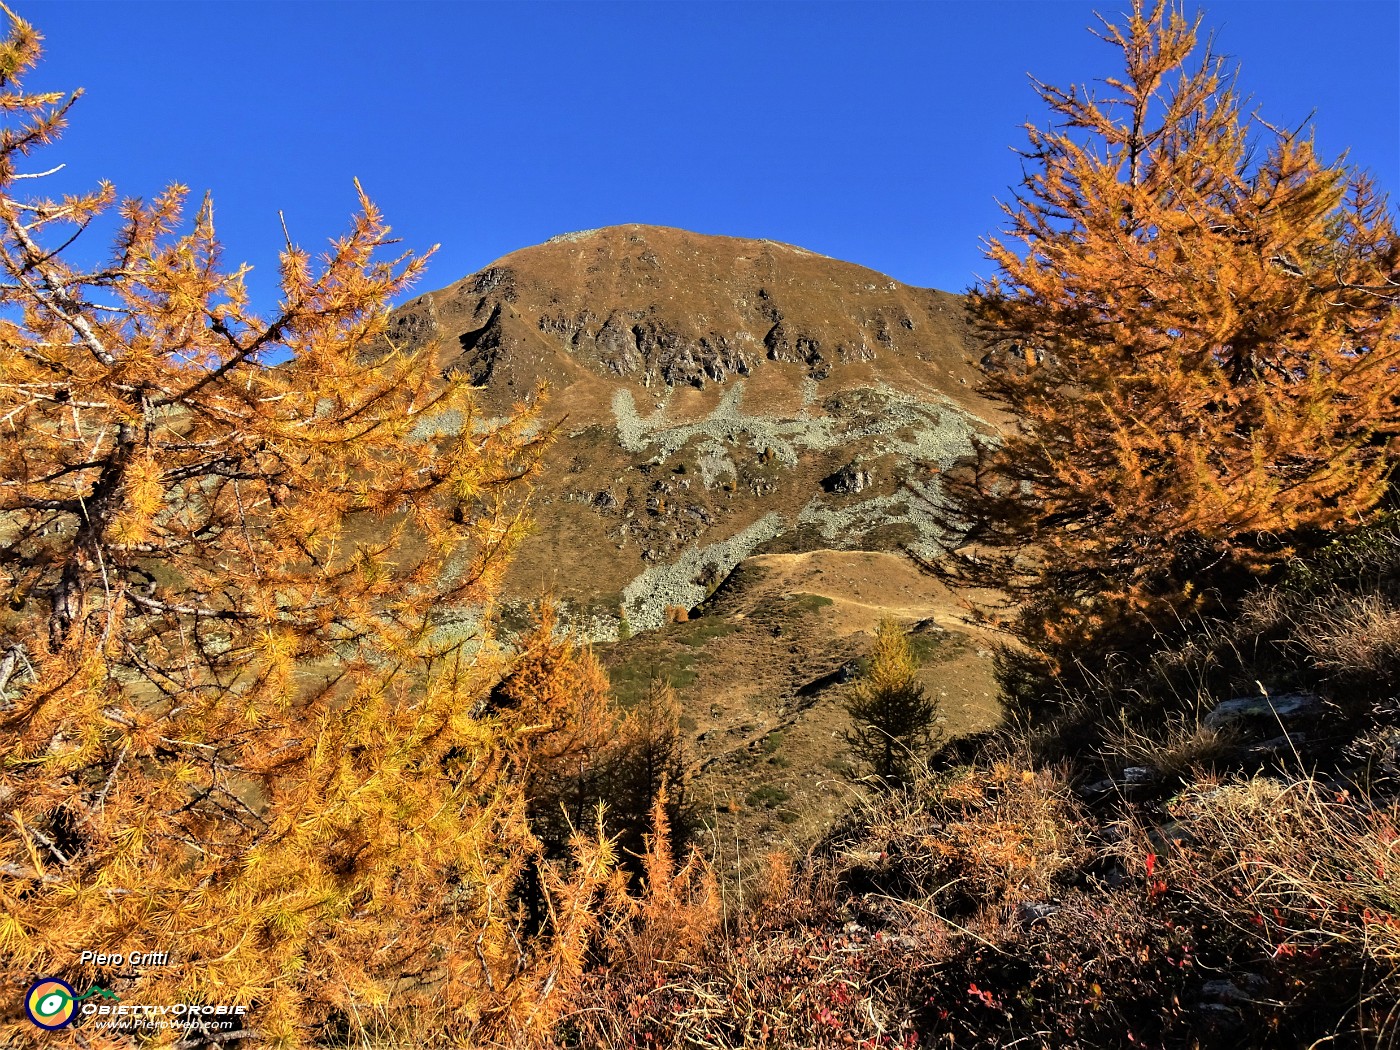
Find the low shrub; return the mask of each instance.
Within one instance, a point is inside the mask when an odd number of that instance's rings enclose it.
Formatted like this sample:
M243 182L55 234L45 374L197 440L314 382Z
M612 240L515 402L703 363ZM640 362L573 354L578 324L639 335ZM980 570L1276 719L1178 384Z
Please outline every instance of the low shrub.
M592 973L588 1006L573 1015L570 1045L604 1047L979 1046L1192 1047L1393 1046L1400 1035L1400 816L1394 803L1327 787L1312 778L1193 782L1154 823L1133 812L1113 819L1077 803L1062 771L1032 767L1023 753L1003 752L1000 758L918 781L853 811L843 825L799 862L774 853L749 891L748 907L730 918L690 964L624 974Z
M789 800L791 796L789 792L783 789L772 785L764 784L753 789L745 797L745 805L752 809L763 807L764 808L772 809Z
M1290 781L1262 778L1195 786L1172 803L1172 816L1189 835L1163 864L1162 877L1194 913L1207 918L1230 944L1234 958L1269 978L1272 1002L1258 1004L1272 1026L1296 1030L1314 1040L1332 1036L1349 1045L1396 1045L1400 1034L1400 824L1400 802L1374 799L1303 776Z

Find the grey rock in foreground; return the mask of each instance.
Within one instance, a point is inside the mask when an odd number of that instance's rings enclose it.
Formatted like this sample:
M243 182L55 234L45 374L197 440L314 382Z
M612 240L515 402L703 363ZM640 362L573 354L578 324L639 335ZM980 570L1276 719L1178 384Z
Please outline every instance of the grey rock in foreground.
M1205 727L1216 730L1238 726L1264 719L1274 722L1308 716L1318 713L1321 707L1321 700L1316 694L1302 692L1273 696L1266 695L1237 697L1222 702L1207 714L1204 720Z

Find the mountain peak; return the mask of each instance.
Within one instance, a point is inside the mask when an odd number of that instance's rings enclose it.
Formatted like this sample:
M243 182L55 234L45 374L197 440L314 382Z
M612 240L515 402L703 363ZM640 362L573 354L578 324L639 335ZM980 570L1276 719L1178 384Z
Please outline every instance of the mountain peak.
M547 381L556 388L579 368L646 388L696 387L754 373L774 362L816 381L902 370L927 371L921 364L941 360L959 366L966 340L959 297L906 285L876 271L777 241L704 234L663 226L627 224L565 233L508 254L449 287L419 298L397 313L393 336L412 345L436 338L444 366L467 370L477 384L503 393L502 376L512 398L522 395L530 382Z

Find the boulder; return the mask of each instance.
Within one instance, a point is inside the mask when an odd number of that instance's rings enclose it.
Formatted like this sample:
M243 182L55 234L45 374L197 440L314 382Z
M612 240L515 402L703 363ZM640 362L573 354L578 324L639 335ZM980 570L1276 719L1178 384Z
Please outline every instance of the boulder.
M870 473L851 464L847 464L834 473L823 479L821 483L824 490L830 493L848 494L861 492L871 484L873 479Z
M1204 721L1206 727L1217 730L1236 727L1266 719L1272 725L1317 714L1320 709L1321 700L1316 694L1300 692L1273 696L1263 695L1232 698L1221 703L1208 713Z

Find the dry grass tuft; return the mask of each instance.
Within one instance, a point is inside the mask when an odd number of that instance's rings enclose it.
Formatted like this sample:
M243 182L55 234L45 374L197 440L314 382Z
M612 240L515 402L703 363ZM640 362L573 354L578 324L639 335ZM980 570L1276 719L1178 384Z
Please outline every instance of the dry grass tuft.
M964 767L944 776L924 780L913 790L871 803L859 816L865 827L859 842L843 846L836 855L849 885L887 888L924 905L935 902L941 907L1007 906L1046 895L1061 873L1086 857L1087 844L1078 824L1078 806L1064 781L1055 772L1030 768L1024 761L1004 758L986 767Z
M1303 618L1296 633L1305 640L1309 653L1318 669L1352 680L1393 683L1400 672L1400 608L1379 594L1341 595L1314 608L1310 615Z
M1173 865L1185 893L1198 904L1234 922L1239 933L1270 956L1348 954L1364 965L1374 979L1400 993L1400 802L1374 803L1307 777L1288 783L1262 778L1191 791L1173 806L1178 821L1190 829L1192 843Z

